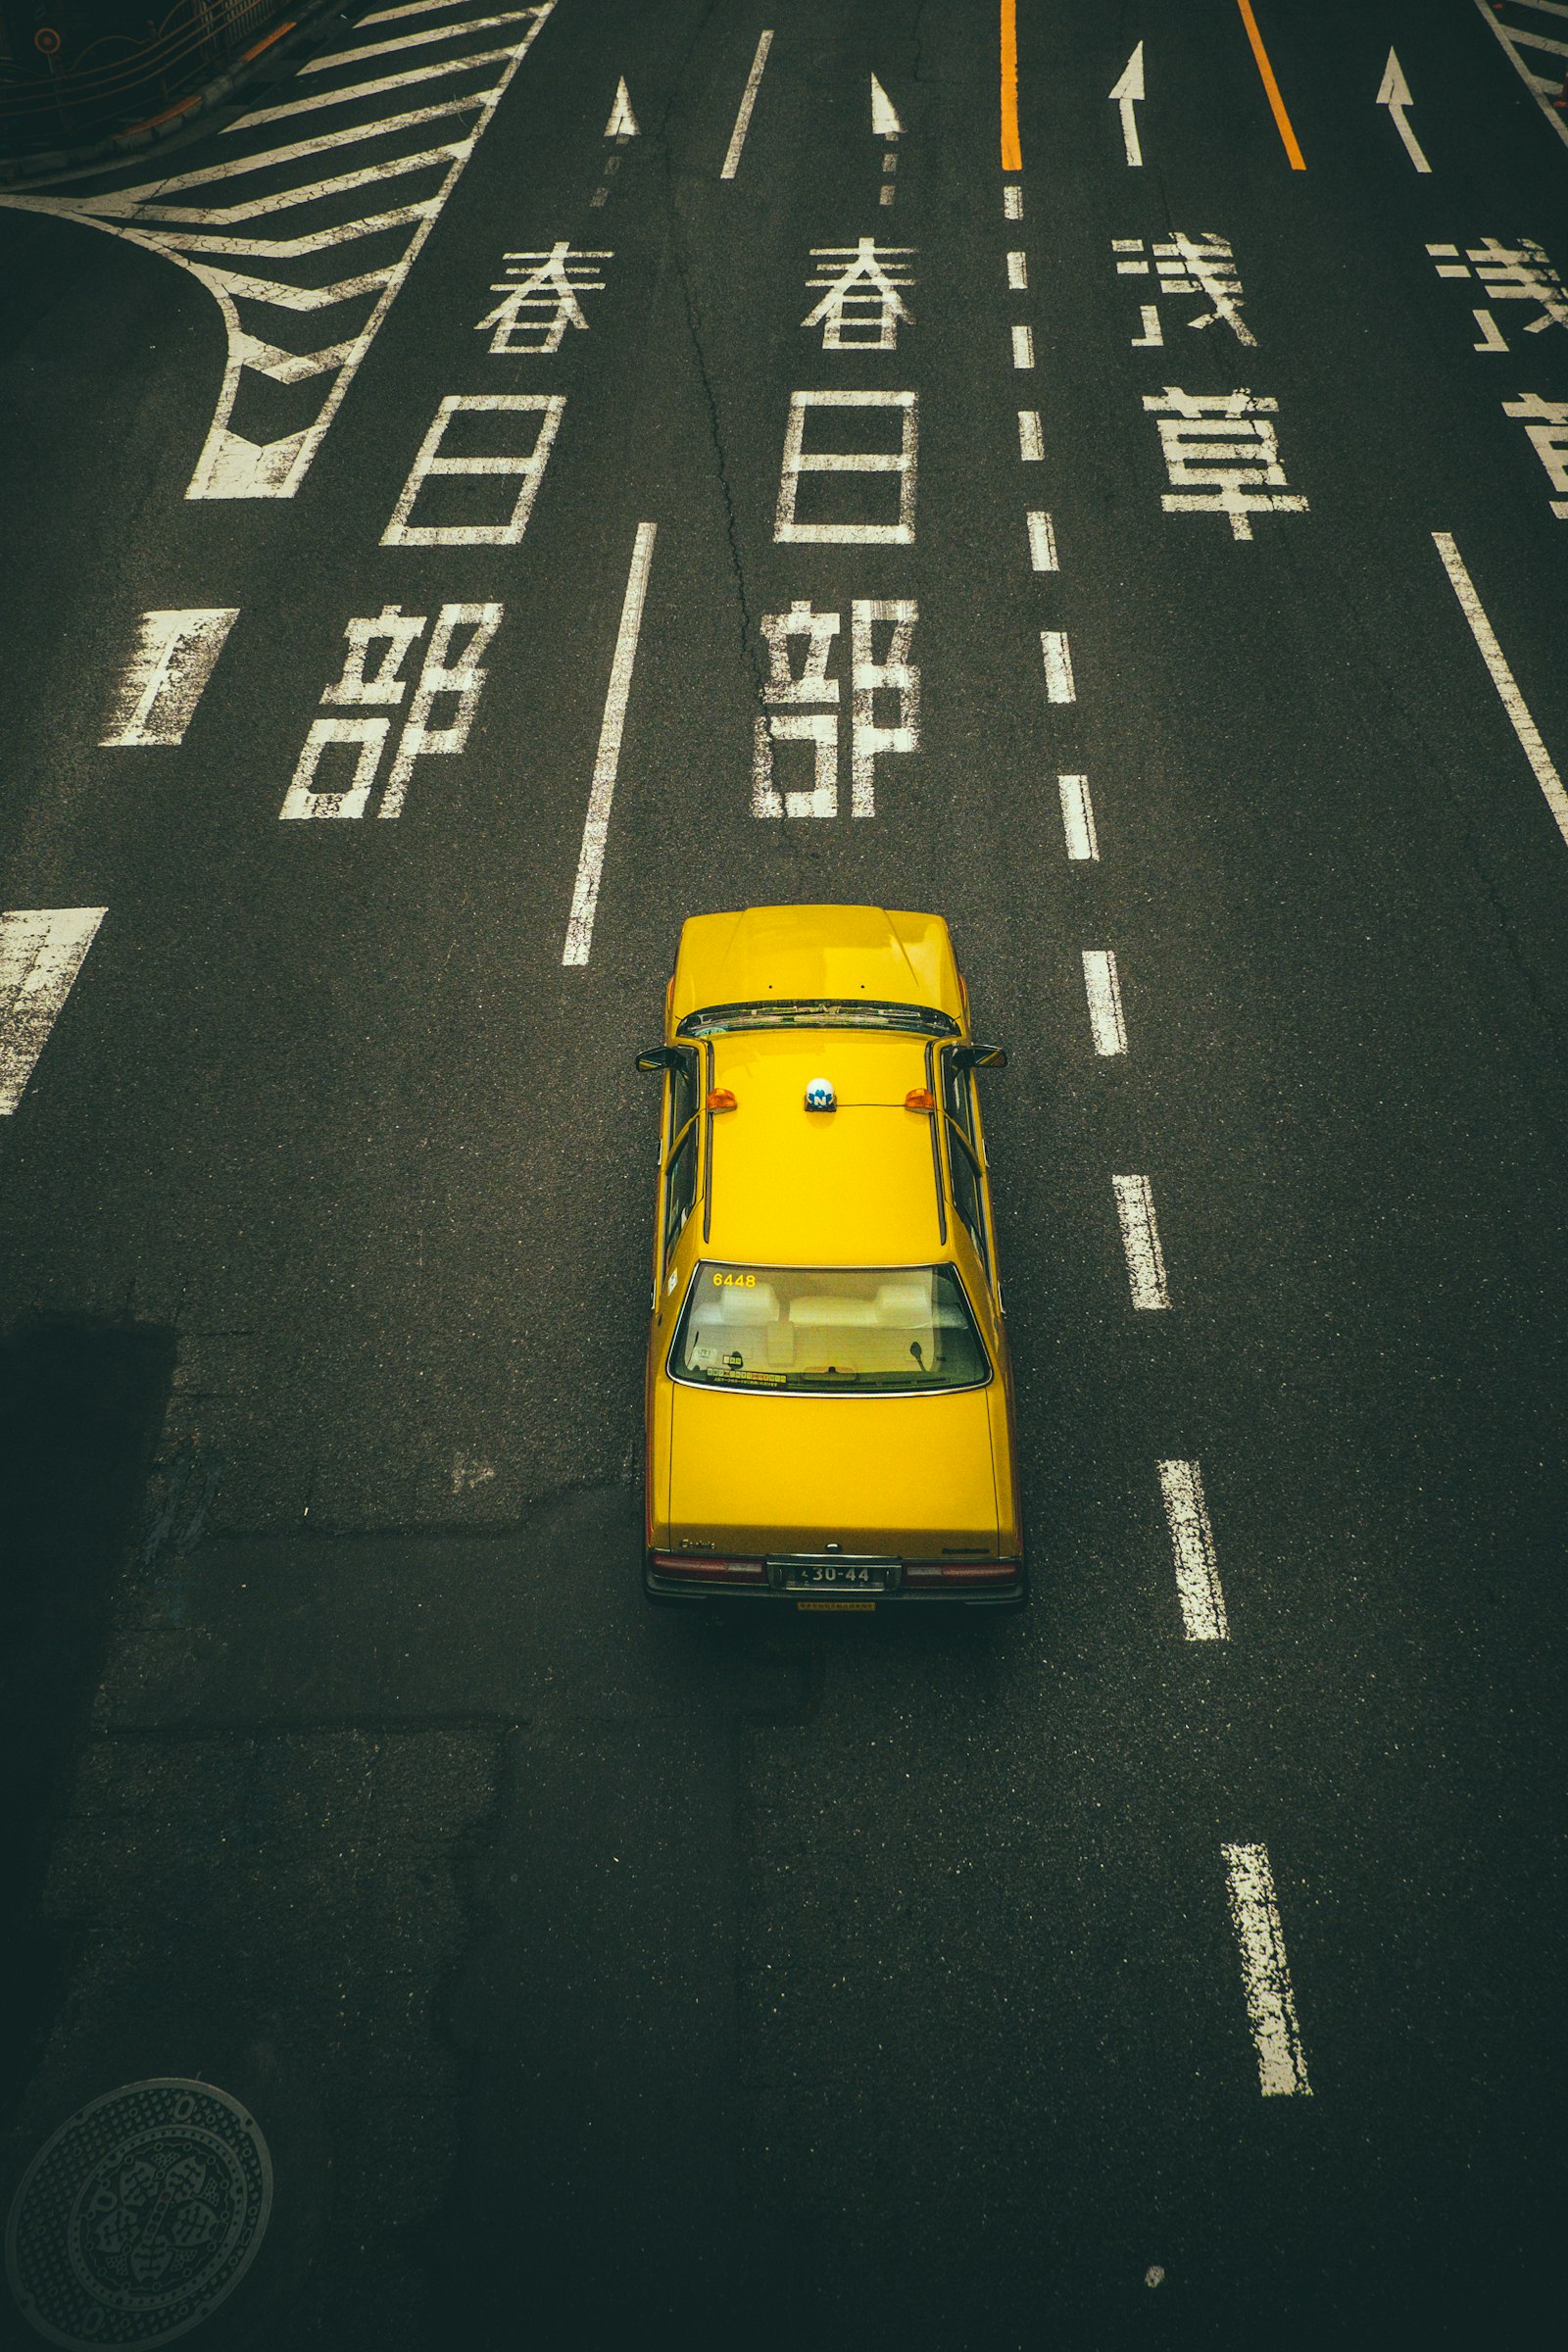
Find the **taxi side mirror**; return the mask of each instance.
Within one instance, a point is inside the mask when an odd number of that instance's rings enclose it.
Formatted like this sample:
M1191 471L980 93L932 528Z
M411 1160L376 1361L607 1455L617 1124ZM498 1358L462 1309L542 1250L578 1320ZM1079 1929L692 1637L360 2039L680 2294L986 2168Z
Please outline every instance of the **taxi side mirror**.
M975 1068L1005 1068L1008 1058L1005 1049L980 1044L958 1047L953 1056L955 1066L960 1069Z
M641 1053L636 1056L635 1067L639 1073L653 1074L664 1071L676 1066L681 1058L679 1049L667 1046L661 1046Z

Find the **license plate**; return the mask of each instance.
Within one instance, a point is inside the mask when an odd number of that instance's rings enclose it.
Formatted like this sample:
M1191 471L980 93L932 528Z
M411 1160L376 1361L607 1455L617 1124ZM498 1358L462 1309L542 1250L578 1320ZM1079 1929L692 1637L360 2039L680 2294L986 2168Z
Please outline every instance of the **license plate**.
M822 1594L839 1592L851 1595L883 1592L887 1587L883 1567L846 1562L792 1563L786 1570L785 1589L790 1592L806 1592Z

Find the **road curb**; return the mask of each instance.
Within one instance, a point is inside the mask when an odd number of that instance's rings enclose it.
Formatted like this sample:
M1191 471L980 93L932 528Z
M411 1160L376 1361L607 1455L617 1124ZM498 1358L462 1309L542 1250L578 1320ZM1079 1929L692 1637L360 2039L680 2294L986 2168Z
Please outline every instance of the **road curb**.
M65 172L94 166L104 168L176 139L196 127L206 128L209 111L280 60L306 48L322 22L335 16L350 21L342 0L318 0L299 9L283 37L268 36L245 57L231 62L202 86L153 121L96 141L17 158L0 158L0 188L9 191L43 184Z

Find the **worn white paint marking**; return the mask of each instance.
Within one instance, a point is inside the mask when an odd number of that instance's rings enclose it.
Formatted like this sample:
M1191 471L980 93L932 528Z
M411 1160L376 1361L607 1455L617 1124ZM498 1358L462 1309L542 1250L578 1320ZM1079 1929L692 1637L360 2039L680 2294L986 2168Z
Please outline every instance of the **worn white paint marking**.
M141 614L136 645L118 680L101 748L179 744L238 613L238 608L151 610Z
M1431 167L1406 120L1406 112L1412 102L1411 94L1395 50L1391 47L1375 103L1387 107L1392 121L1416 171L1421 173L1430 173Z
M1110 100L1118 105L1126 161L1130 168L1141 168L1143 160L1135 109L1145 98L1144 43L1140 39L1121 75L1108 94Z
M375 24L407 19L411 17L448 13L461 4L463 0L405 0L405 4L377 11L356 19L356 29L362 29Z
M873 135L880 138L898 137L903 129L901 119L874 73L870 77L870 102L871 127Z
M614 102L603 135L607 138L625 138L639 135L639 128L629 97L625 79L622 75L618 80Z
M1509 348L1497 325L1493 314L1489 308L1477 308L1472 313L1480 332L1480 339L1471 346L1477 352L1505 351Z
M314 719L301 752L279 814L280 821L359 820L365 816L374 779L392 723L386 715ZM318 790L317 779L323 753L336 746L358 747L350 782L336 789Z
M733 179L736 173L773 36L771 28L761 31L743 93L728 147L720 172L720 178Z
M1007 285L1010 290L1027 290L1027 256L1023 250L1011 250L1006 255Z
M1004 217L1009 220L1017 220L1023 218L1023 196L1021 186L1016 183L1006 183L1004 188Z
M447 77L469 74L479 67L513 58L512 48L496 48L433 63L423 63L409 72L337 87L249 113L223 126L225 135L252 129L280 121ZM453 102L457 108L477 110L500 94L499 89L477 89Z
M775 540L788 542L880 544L913 544L917 447L917 397L913 391L799 391L792 393L781 466L780 489L775 517ZM897 522L800 522L796 517L800 477L816 471L899 475L899 514ZM804 449L807 415L819 411L878 409L902 412L901 446L898 452L844 453Z
M1157 418L1162 450L1172 489L1161 496L1166 513L1225 514L1236 541L1251 541L1253 513L1307 513L1310 504L1304 496L1289 492L1272 416L1279 404L1244 388L1230 393L1196 395L1170 385L1160 395L1143 395L1143 408Z
M1142 1310L1167 1310L1171 1304L1162 1250L1157 1228L1150 1179L1143 1175L1112 1175L1112 1184L1128 1271L1133 1307Z
M487 674L479 661L505 616L499 601L480 604L443 606L426 651L420 674L378 811L378 818L397 818L402 814L415 758L459 754L464 750ZM431 724L431 711L442 699L450 699L456 707L440 724ZM468 634L454 653L454 638L465 629Z
M13 1114L106 912L104 907L0 911L0 1116Z
M1058 788L1067 855L1069 859L1077 861L1098 860L1100 856L1093 808L1087 778L1079 773L1058 775Z
M1509 29L1494 12L1489 0L1475 0L1479 13L1497 39L1545 119L1562 141L1568 146L1568 116L1558 113L1549 102L1548 93L1554 94L1552 84L1544 82L1532 73L1515 45Z
M637 529L614 649L563 957L564 966L583 966L588 962L608 838L608 831L657 525L643 521Z
M471 1457L461 1451L455 1453L452 1474L452 1494L458 1495L469 1492L494 1479L496 1473L493 1465L477 1457Z
M1544 797L1562 838L1568 843L1568 795L1522 696L1451 534L1434 531L1433 538L1451 584L1506 713Z
M565 404L564 395L448 396L442 400L380 540L383 546L514 545L521 540ZM511 513L502 522L443 524L416 524L410 518L426 479L444 476L492 476L516 478L520 484ZM438 452L453 417L468 413L536 414L539 419L533 448L524 455L443 457Z
M1038 572L1056 572L1059 568L1053 519L1049 512L1032 511L1026 515L1032 568Z
M1311 2094L1284 1942L1282 1927L1269 1856L1263 1844L1226 1844L1222 1848L1227 1873L1230 1909L1240 1951L1247 2010L1257 2057L1260 2089L1263 2096Z
M1101 1056L1124 1055L1129 1051L1116 962L1113 951L1082 951L1082 962L1092 1038L1096 1054Z
M1018 411L1020 460L1026 463L1044 462L1044 451L1041 417L1039 411Z
M1011 330L1012 363L1015 368L1022 370L1032 369L1035 365L1034 344L1032 330L1028 325L1014 325Z
M1198 1461L1169 1460L1158 1462L1158 1473L1174 1557L1176 1581L1185 1636L1188 1640L1228 1640L1228 1623L1210 1521Z
M1131 339L1131 347L1135 349L1163 347L1164 339L1156 305L1140 305L1142 333Z
M1552 488L1566 495L1549 503L1549 510L1558 519L1568 519L1568 401L1549 401L1535 393L1502 404L1505 416L1525 422L1528 436L1546 472Z
M537 13L532 8L463 20L460 24L429 28L377 43L361 45L312 58L299 68L300 75L319 74L343 66L357 67L367 59L412 50L449 39L456 31L470 32L527 21Z
M1077 699L1067 632L1057 630L1042 630L1041 641L1047 687L1048 700L1054 704L1071 704Z

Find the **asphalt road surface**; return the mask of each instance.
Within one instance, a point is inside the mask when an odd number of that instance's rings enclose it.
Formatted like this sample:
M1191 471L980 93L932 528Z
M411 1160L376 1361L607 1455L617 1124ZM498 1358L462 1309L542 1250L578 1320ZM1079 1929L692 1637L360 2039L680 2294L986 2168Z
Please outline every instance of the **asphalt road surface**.
M1561 1859L1568 956L1568 124L1531 87L1568 65L1564 11L1509 0L1513 56L1473 0L1163 0L1097 8L1019 0L1015 127L996 5L419 0L325 21L211 125L123 165L0 199L5 737L0 803L0 1430L4 1497L8 2200L57 2127L118 2085L174 2077L225 2089L266 2135L273 2202L250 2269L189 2341L355 2352L488 2346L1003 2349L1540 2342L1561 2321ZM640 1428L656 1097L633 1073L689 912L819 900L941 910L1007 1073L985 1081L1033 1540L1034 1606L1019 1620L660 1614L639 1594ZM99 2228L62 2341L149 2342L192 2262L122 2183L123 2237Z

